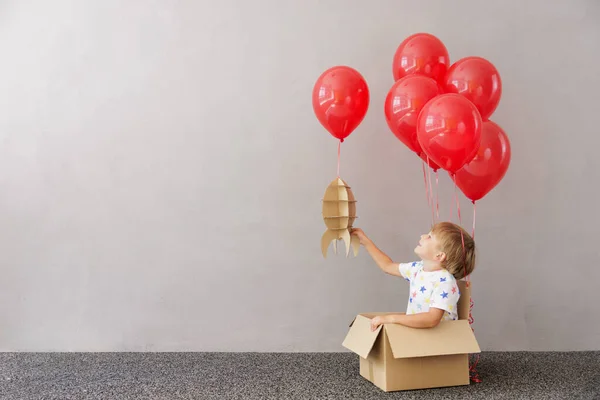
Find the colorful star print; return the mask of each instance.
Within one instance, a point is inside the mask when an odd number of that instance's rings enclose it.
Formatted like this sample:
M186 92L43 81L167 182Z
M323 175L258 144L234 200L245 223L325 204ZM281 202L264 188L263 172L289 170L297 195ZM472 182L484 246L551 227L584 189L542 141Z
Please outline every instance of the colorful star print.
M409 300L406 307L406 314L412 314L428 312L433 307L444 310L443 320L457 320L457 303L460 295L460 291L455 279L448 271L443 269L435 271L424 271L423 261L413 262L400 264L400 271L403 277L409 281Z

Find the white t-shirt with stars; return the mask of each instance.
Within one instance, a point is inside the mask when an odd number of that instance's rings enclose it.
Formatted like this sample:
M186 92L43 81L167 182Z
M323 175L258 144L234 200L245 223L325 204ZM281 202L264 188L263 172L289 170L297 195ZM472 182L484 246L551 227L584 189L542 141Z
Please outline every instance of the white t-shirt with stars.
M445 269L434 271L423 271L423 261L408 263L400 263L399 268L399 272L406 280L410 282L410 291L406 314L414 314L428 312L431 307L445 310L442 320L458 320L457 308L460 292L455 277Z

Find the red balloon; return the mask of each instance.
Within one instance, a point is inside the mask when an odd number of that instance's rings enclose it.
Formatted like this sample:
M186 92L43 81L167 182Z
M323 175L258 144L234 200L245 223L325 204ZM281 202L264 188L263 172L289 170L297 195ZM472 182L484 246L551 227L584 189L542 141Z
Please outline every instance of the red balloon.
M417 121L419 113L425 104L434 97L440 94L440 88L436 81L428 77L417 75L408 75L395 82L388 93L384 106L385 116L388 126L395 136L411 150L420 156L422 152L422 150L417 138Z
M356 127L361 123L366 114L370 99L369 90L366 82L360 73L348 66L336 66L325 71L317 80L314 86L312 96L313 109L320 123L335 137L342 141L353 132Z
M493 122L488 120L482 124L481 143L479 149L475 157L458 171L456 173L454 179L457 185L466 196L474 202L482 198L490 192L503 178L509 166L511 158L511 149L510 142L506 134L500 126Z
M432 161L453 174L466 163L472 160L476 153L481 141L481 130L482 120L477 108L463 96L456 94L444 94L436 97L428 102L423 108L418 118L417 137L422 148Z
M408 37L400 44L395 53L392 67L394 80L397 80L407 75L414 74L424 75L442 83L447 70L450 64L449 54L445 46L439 38L427 33L418 33Z
M493 114L499 103L502 91L502 84L500 76L494 65L485 59L480 57L466 57L452 64L447 73L445 79L444 90L449 93L459 93L475 104L479 111L483 120L486 120Z
M438 172L437 171L440 167L434 162L429 158L429 160L427 156L423 151L420 155L420 157L428 166L432 168L434 172Z

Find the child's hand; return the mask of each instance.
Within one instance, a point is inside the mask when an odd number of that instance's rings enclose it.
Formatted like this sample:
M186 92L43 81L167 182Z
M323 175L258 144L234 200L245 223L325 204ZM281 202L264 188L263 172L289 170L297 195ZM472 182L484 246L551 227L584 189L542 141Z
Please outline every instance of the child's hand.
M352 228L350 232L352 236L353 235L357 237L358 237L360 244L364 246L367 242L369 240L368 238L362 229L358 228Z
M387 316L375 316L371 321L371 330L374 331L381 325L387 323L388 323L386 317Z

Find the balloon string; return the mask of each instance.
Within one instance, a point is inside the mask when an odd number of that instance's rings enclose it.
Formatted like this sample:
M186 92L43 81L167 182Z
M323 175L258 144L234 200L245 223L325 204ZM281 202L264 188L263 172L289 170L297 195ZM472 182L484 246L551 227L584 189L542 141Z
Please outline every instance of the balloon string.
M470 380L476 383L481 383L482 380L478 373L476 369L478 364L480 360L480 354L471 354L469 362ZM472 310L474 306L474 302L471 295L470 301L468 322L471 328L474 333L474 329L472 326L474 319L472 314Z
M341 140L338 144L337 157L337 176L339 179L340 175L340 162L341 144Z
M458 192L456 188L456 182L454 182L454 195L456 198L456 211L458 215L458 224L462 226L462 218L460 215L460 202L458 199Z
M438 170L435 171L436 179L436 216L439 221L439 177Z
M471 354L469 361L469 376L471 381L477 383L481 383L482 381L476 369L480 359L480 354ZM466 282L466 286L470 288L470 277L466 275L466 253L464 239L464 235L461 228L461 236L464 260L463 264L464 266L464 278ZM455 183L454 189L457 208L457 213L460 226L462 223L460 204L455 177L456 176L451 176ZM472 325L474 321L472 313L474 302L471 295L470 301L468 321L473 333L474 331ZM476 211L475 202L473 202L474 206L473 227L473 232L472 236L474 237L475 229L475 223Z
M458 217L459 225L462 226L462 220L461 216L460 203L458 195L457 186L453 175L453 180L455 181L454 190L457 208L457 213ZM461 238L463 251L464 263L463 261L464 273L464 278L468 281L466 270L466 255L464 239L462 228L460 230L461 234Z
M432 226L435 222L434 205L433 192L431 176L431 170L429 167L429 157L427 157L427 163L426 161L428 176L429 197L428 199L429 201L429 206L431 207L432 219Z
M475 237L476 218L476 203L477 202L473 201L473 218L472 235L473 240Z
M455 196L457 208L457 213L458 217L459 225L462 225L461 215L460 204L457 189L456 181L455 180L454 189Z
M451 223L453 220L453 208L451 205L450 210L450 215L449 219ZM452 176L451 177L454 181L454 176ZM456 183L455 184L456 186Z
M471 358L469 368L471 381L477 383L481 383L482 381L476 369L477 366L480 360L480 354L470 355L474 357L474 362ZM474 333L474 330L471 325L473 324L474 320L472 316L472 311L474 304L474 302L471 297L470 301L469 314L469 318L468 320L472 330Z
M427 174L425 168L425 161L422 161L422 166L424 181L426 193L427 203L428 201L428 207L431 205L429 192L429 188L427 180Z

